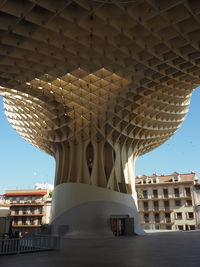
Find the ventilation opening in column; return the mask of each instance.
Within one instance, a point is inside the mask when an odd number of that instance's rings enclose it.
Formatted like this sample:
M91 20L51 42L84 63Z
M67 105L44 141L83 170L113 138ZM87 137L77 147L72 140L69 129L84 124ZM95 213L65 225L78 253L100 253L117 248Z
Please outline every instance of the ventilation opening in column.
M108 181L111 174L111 172L114 166L115 154L115 152L111 145L107 142L104 145L104 168L105 174L107 181Z
M92 143L91 142L87 145L86 152L86 158L88 170L91 176L93 164L94 158L94 151Z

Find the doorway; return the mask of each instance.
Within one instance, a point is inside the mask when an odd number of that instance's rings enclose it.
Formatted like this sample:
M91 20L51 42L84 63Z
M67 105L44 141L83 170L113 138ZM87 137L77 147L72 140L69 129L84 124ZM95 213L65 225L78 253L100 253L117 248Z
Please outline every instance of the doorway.
M112 215L110 219L111 223L111 229L113 233L114 236L130 236L134 235L134 218L131 218L127 215Z

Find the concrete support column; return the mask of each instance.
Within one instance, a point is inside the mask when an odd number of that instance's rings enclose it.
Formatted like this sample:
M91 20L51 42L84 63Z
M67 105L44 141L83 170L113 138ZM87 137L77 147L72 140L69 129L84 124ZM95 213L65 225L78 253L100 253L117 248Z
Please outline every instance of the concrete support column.
M91 185L72 183L64 183L55 187L53 197L51 224L55 234L60 234L67 237L87 237L85 238L94 237L112 237L113 235L111 228L111 216L127 216L130 218L134 218L134 230L136 234L141 234L145 233L140 229L137 207L132 195L121 193Z

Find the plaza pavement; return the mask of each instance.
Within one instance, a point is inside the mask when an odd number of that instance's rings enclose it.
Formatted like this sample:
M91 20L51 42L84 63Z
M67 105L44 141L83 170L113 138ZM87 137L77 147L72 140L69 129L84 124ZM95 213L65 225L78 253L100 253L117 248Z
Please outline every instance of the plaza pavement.
M0 267L69 267L73 266L90 267L115 267L113 266L126 267L194 267L192 266L200 267L200 231L193 231L189 232L183 231L173 232L151 233L144 236L125 237L104 239L92 239L88 240L78 239L66 239L62 240L62 249L59 251L50 251L16 255L2 256L0 258Z

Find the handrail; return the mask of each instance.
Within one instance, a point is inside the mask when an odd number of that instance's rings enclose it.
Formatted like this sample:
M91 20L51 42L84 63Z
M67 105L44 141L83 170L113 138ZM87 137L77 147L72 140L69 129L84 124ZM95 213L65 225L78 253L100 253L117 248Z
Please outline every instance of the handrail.
M59 237L55 236L43 236L41 237L24 238L4 239L0 239L0 255L13 254L14 254L37 251L52 250L58 250L60 247L60 241Z

